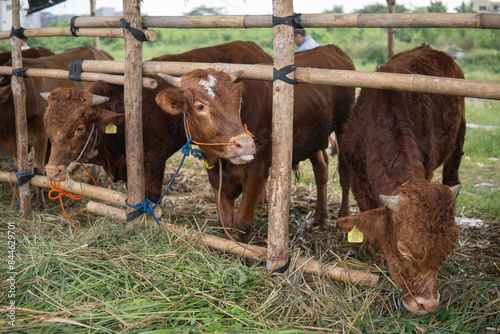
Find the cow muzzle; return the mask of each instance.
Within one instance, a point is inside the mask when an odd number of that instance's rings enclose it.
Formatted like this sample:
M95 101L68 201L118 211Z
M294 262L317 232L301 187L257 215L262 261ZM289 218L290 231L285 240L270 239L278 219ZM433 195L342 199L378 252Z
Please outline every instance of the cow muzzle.
M434 311L438 308L439 304L440 297L439 292L436 298L425 298L421 296L415 296L414 300L409 294L401 299L402 303L405 308L409 311L415 314L420 315L425 315Z
M235 143L237 145L231 145L226 147L226 158L231 160L230 161L235 164L244 164L254 159L254 155L256 152L256 147L253 139L250 135L246 134L242 134L232 138L228 141L231 143Z
M67 166L62 165L54 166L50 165L46 165L45 168L46 176L52 181L65 181L66 179L66 173L62 173L67 170ZM72 176L74 171L72 171L71 173L70 171L70 176Z

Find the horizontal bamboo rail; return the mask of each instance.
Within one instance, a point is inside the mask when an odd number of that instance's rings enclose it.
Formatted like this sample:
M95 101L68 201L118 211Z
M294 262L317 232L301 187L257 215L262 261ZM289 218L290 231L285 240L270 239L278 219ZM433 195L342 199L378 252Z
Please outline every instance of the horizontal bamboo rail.
M81 80L84 81L94 82L100 80L113 84L120 85L124 85L124 75L118 75L99 73L85 72L87 73L81 73ZM64 79L68 80L69 71L56 69L50 69L30 68L24 72L30 77L41 77L57 79ZM158 86L158 82L152 78L143 78L142 83L143 87L150 89L154 89ZM8 66L0 66L0 75L12 75L12 67Z
M99 37L120 38L124 38L124 28L80 28L76 33L77 36L85 37ZM69 27L46 27L44 28L25 29L23 34L27 37L49 37L68 36L72 36L72 34ZM155 31L145 29L143 31L148 41L154 41L157 39L157 35ZM10 31L0 31L0 39L9 39Z
M485 13L386 13L384 14L302 14L300 24L304 27L315 27L332 28L336 27L351 28L357 27L362 28L416 28L421 27L428 28L432 27L439 28L467 28L500 29L500 14ZM272 15L207 15L205 16L142 16L143 28L210 28L214 27L221 28L272 28ZM75 21L75 27L121 27L118 17L78 17Z
M89 197L107 202L116 205L127 207L125 202L127 199L127 195L117 191L110 189L95 186L75 181L73 187L69 189L66 181L64 181L59 184L60 189L76 194L80 194ZM48 178L44 176L34 176L30 182L32 186L41 187L50 189L50 182ZM16 176L15 173L0 173L0 182L6 182L15 185L17 184ZM161 217L163 211L159 205L154 210L155 217Z
M500 100L500 82L495 82L457 79L411 74L399 74L375 72L368 72L298 67L295 72L295 80L302 83L359 87L431 93ZM242 70L243 72L240 78L258 80L273 80L273 65L249 65L218 63L159 62L143 62L143 73L149 75L160 73L158 72L179 76L197 68L214 68L219 70L232 71ZM82 67L83 71L96 72L123 73L124 67L124 61L93 60L83 61Z
M223 252L243 256L247 258L258 260L264 260L267 254L267 249L253 245L238 244L230 240L202 233L177 225L165 223L161 225L178 234L190 234L194 236L199 240L209 247ZM335 267L329 264L322 264L311 259L307 259L300 256L297 260L297 267L300 267L305 273L324 276L326 275L335 280L341 282L349 282L366 286L374 286L379 280L379 275L371 273L354 270L348 270L343 268ZM87 207L88 211L103 215L109 215L114 218L123 220L126 215L126 211L118 209L102 203L88 202Z

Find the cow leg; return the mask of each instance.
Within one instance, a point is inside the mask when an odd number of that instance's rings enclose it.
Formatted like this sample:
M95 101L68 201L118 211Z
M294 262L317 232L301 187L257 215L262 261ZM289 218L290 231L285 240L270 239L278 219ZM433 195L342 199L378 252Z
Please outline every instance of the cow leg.
M152 154L145 155L145 197L150 200L154 205L160 198L162 193L163 181L165 169L165 162L168 158L164 155L158 154L155 152L151 152Z
M344 217L350 214L349 198L350 184L351 186L350 170L347 162L345 157L342 153L342 149L339 145L338 160L338 165L340 184L342 189L342 193L341 206L339 212L338 217Z
M218 223L223 229L221 232L223 238L228 238L228 234L232 236L234 227L234 199L230 198L222 191L219 197L219 192L216 187L212 187L216 201L217 205L218 217Z
M250 241L254 220L254 212L258 197L265 185L265 165L263 164L261 168L255 165L250 169L248 169L248 173L245 178L242 189L242 197L235 219L235 226L239 233L239 241L246 243Z
M45 160L47 152L48 139L45 135L41 135L36 138L34 143L35 155L34 167L39 175L45 175ZM36 206L40 209L45 209L46 205L44 197L43 190L41 187L36 187Z
M360 210L362 212L377 208L380 205L370 197L371 191L367 183L363 182L353 173L352 182L352 190L357 203Z
M325 150L318 151L312 156L308 159L311 161L315 178L317 193L317 200L316 205L315 216L313 221L313 225L318 226L323 226L328 218L327 195L328 169L328 156Z
M461 159L463 155L463 147L465 139L466 125L463 120L460 125L458 133L456 138L455 145L454 149L451 155L443 164L442 181L443 184L449 186L454 186L460 183L459 178L459 168L461 163Z

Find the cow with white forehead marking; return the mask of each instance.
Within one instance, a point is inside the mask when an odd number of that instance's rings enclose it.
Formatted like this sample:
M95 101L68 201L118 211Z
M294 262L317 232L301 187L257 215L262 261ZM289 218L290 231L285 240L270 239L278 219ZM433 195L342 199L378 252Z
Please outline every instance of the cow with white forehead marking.
M206 155L206 163L213 164L220 158L230 159L235 164L245 163L253 159L256 149L251 134L246 131L240 120L241 99L244 87L242 83L233 83L242 72L230 74L212 69L197 69L186 74L180 78L176 78L163 74L159 75L175 87L163 90L157 96L156 100L159 106L168 113L175 115L181 113L185 113L188 119L189 130L194 142L198 143Z

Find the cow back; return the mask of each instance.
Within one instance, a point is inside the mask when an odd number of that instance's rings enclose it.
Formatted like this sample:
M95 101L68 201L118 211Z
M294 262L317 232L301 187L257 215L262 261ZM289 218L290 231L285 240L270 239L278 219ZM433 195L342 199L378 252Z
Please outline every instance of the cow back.
M235 63L249 64L268 63L273 63L273 58L269 55L259 46L255 43L250 41L235 41L227 43L192 50L179 54L164 55L152 59L149 61L171 61L194 62L212 62Z
M432 178L432 172L446 160L454 150L456 138L461 125L465 123L465 110L463 97L434 94L363 88L356 103L342 139L345 153L351 165L362 182L370 185L372 201L378 202L379 194L389 194L405 181L415 178ZM426 45L393 56L387 64L378 68L377 72L416 74L456 78L464 78L463 72L451 57Z
M347 121L354 99L355 87L346 87L322 85L298 84L294 90L294 142L293 163L295 164L310 157L315 151L326 149L328 145L328 137L334 130L338 137L342 134L343 124ZM328 69L355 70L355 67L350 57L338 46L331 44L304 51L297 52L295 58L295 65L299 67L306 67Z

